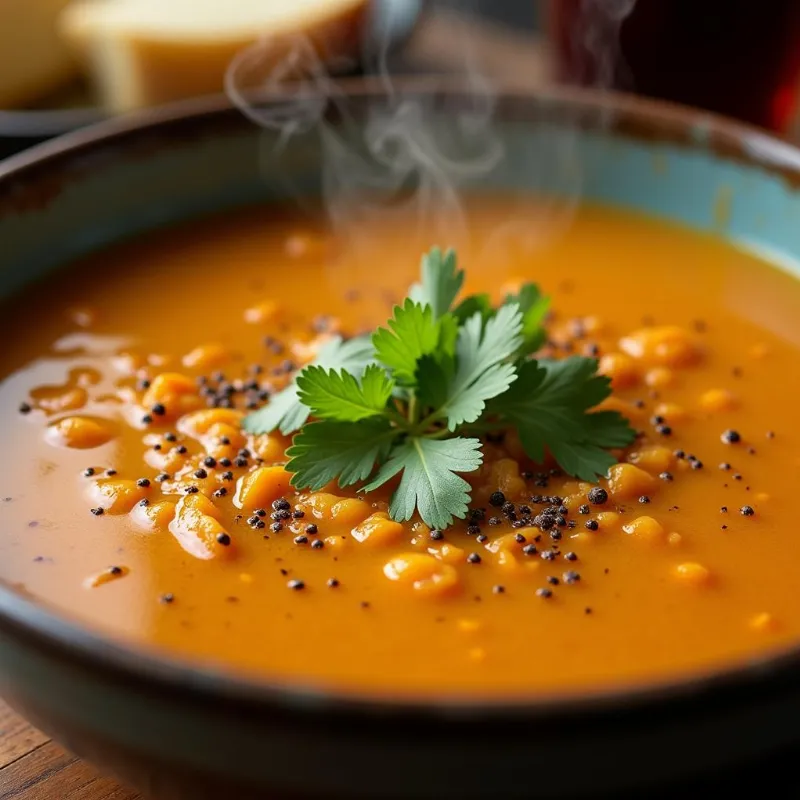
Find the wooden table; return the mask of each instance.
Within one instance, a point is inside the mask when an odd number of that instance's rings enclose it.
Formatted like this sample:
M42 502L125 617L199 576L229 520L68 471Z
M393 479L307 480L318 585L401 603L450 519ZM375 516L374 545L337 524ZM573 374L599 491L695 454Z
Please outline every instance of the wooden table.
M98 775L94 769L67 753L57 745L18 716L0 700L0 800L139 800L141 795L121 787L113 781Z

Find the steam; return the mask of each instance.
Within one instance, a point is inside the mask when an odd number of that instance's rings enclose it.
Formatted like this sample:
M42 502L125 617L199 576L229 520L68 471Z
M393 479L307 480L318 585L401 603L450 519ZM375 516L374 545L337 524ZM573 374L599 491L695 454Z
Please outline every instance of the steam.
M491 182L502 171L499 181L505 197L512 182L518 189L520 208L481 242L484 252L501 258L512 244L534 250L569 226L581 193L582 175L576 158L575 133L565 129L542 136L532 126L530 138L515 141L513 157L507 152L507 142L494 124L498 91L481 64L466 19L471 0L459 3L460 17L453 15L452 36L462 57L455 74L425 79L426 91L406 90L407 83L394 80L390 33L394 21L389 14L372 22L373 39L365 39L361 53L327 51L323 60L317 47L305 36L281 37L279 42L265 38L243 51L231 63L226 78L227 96L252 121L270 134L264 138L263 168L270 180L282 179L300 205L309 206L313 190L297 180L294 159L306 143L322 154L322 201L335 234L351 248L375 249L375 238L387 223L403 225L404 238L420 252L434 244L457 247L471 241L467 208L461 199L470 188ZM618 52L618 30L636 0L580 0L591 13L583 33L585 44L606 65L601 82L610 82ZM374 90L368 97L347 95L346 82L333 77L364 61L375 75ZM547 186L546 200L532 210L530 197L539 187ZM606 51L609 40L613 39L617 52Z
M376 91L367 104L347 97L342 85L331 76L349 65L343 53L323 62L313 44L302 34L280 44L283 56L278 58L277 45L266 38L240 53L227 71L226 88L230 98L252 121L272 133L270 151L265 153L272 175L288 143L308 135L317 136L322 155L322 187L324 204L335 232L352 244L369 244L370 231L393 220L417 226L408 235L427 238L421 249L429 247L431 235L443 244L456 246L467 237L468 225L460 199L461 187L490 173L503 158L503 143L492 127L495 94L488 80L482 75L472 55L470 43L462 30L453 30L463 46L464 64L459 76L459 103L451 109L442 108L442 93L407 94L397 88L390 67L390 18L385 18L379 26L380 40L375 55L377 78ZM260 104L253 94L254 88L265 99ZM331 115L337 118L336 125L329 122Z
M623 22L632 12L636 4L636 0L581 0L579 20L573 34L579 38L579 43L589 57L593 85L600 89L620 88L633 89L632 76L621 51L620 35Z

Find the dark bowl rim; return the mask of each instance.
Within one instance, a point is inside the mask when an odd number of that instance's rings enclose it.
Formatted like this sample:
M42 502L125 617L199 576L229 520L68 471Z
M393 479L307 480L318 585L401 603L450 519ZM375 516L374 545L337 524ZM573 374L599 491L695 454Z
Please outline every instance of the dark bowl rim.
M255 679L237 672L195 662L114 639L66 617L46 603L29 598L4 580L0 580L0 631L75 666L98 670L103 678L114 678L147 692L164 692L169 698L184 697L196 703L231 704L249 713L267 710L292 715L353 715L363 722L401 715L430 720L467 719L483 722L572 720L576 716L671 709L675 711L699 700L724 703L734 693L772 696L800 680L800 644L680 677L542 696L529 695L436 697L426 692L392 694L375 690L358 691L317 683L273 678ZM701 111L615 93L557 87L532 90L523 84L503 83L497 94L571 112L606 117L610 113L661 138L678 138L689 145L716 148L800 184L800 149L759 129ZM217 96L190 100L113 119L61 136L0 162L0 186L25 179L27 171L58 161L66 164L87 152L183 123L200 124L207 118L220 120L238 112L226 98ZM454 94L469 91L462 80L420 77L401 80L397 86L404 94ZM342 81L345 96L355 98L383 94L384 84L376 80L357 78Z

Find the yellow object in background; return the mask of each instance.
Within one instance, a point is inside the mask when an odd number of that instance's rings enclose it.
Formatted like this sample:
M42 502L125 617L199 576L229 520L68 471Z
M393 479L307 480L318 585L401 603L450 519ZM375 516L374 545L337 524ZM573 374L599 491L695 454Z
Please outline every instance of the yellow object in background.
M63 32L82 58L104 104L109 110L117 112L222 91L226 71L233 58L245 47L265 38L271 45L265 58L279 60L284 58L296 34L304 34L323 59L358 54L367 4L366 0L83 0L71 4L62 18Z
M67 45L60 38L57 19L70 0L0 0L0 108L13 108L32 103L69 81L76 74L76 65Z

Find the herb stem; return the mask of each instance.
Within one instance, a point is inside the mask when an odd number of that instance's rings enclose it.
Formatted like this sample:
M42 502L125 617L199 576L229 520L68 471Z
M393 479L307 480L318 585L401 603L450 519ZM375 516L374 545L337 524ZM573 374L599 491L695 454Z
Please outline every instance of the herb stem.
M397 425L404 430L408 428L408 421L399 411L394 408L388 408L386 411L387 417Z
M410 395L408 407L408 420L412 425L416 425L417 421L417 417L418 411L416 394L413 391Z

